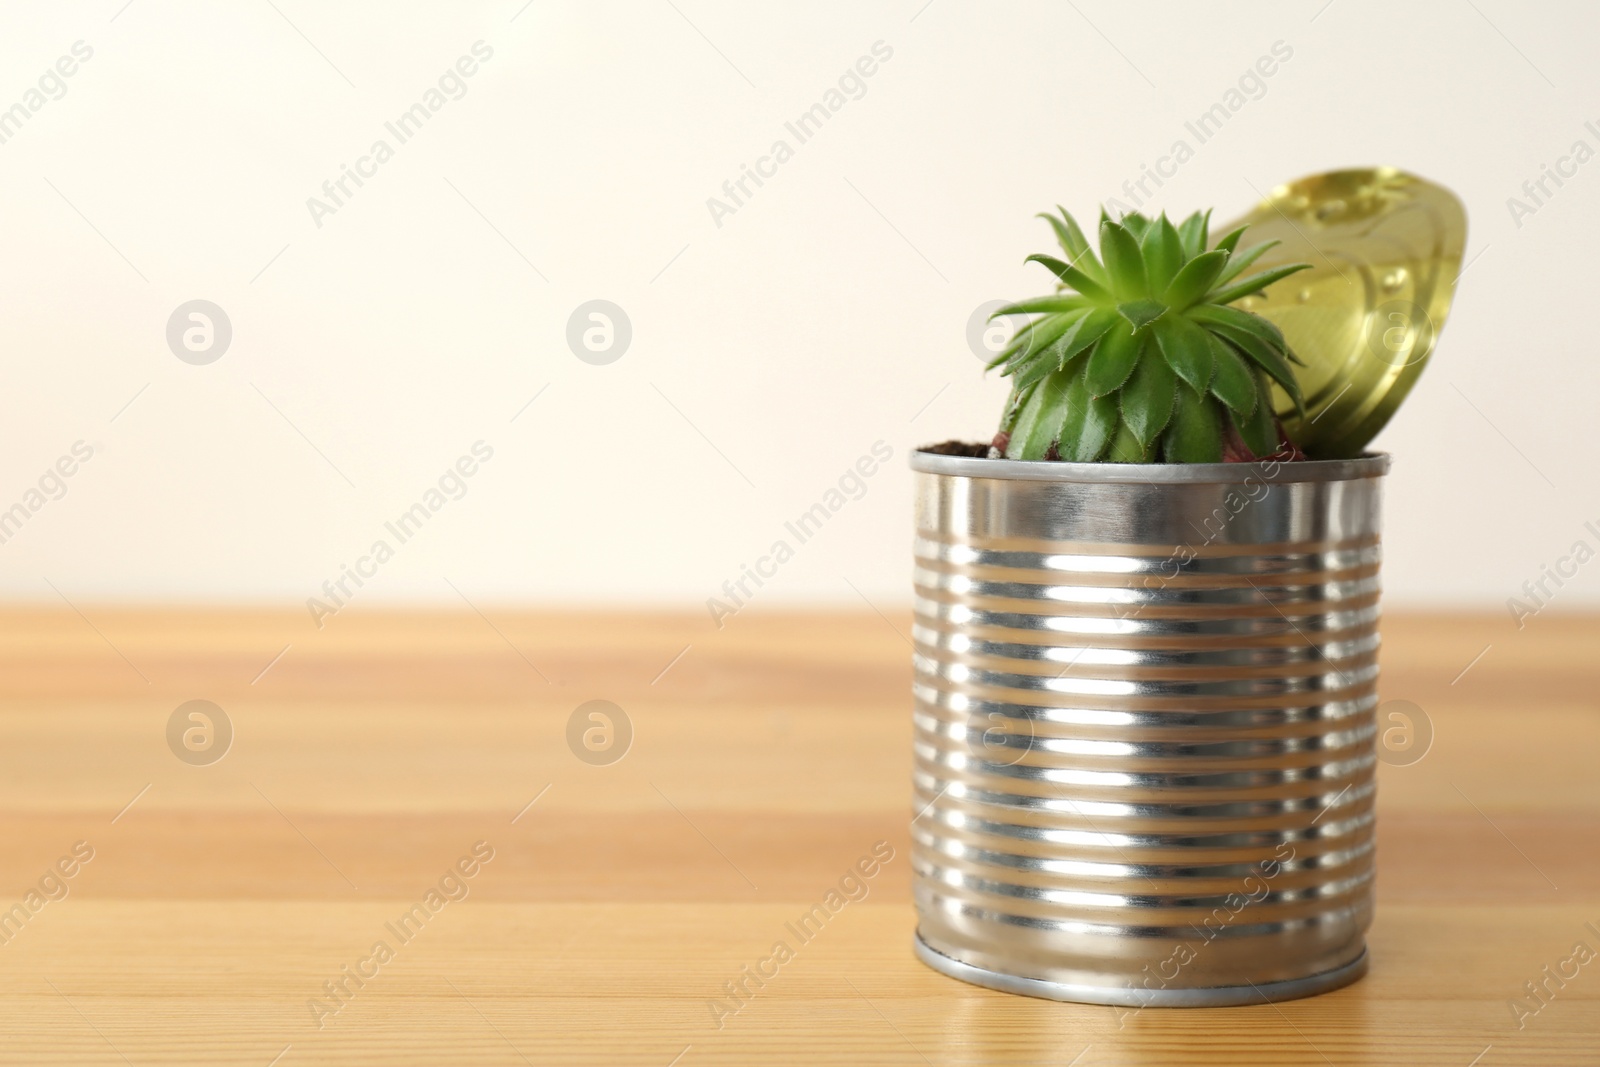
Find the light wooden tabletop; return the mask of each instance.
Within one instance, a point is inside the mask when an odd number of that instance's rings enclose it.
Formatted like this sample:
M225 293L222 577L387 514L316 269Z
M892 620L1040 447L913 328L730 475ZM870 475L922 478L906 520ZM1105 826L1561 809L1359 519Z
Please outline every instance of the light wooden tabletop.
M1442 1064L1600 1064L1600 955L1600 855L1600 619L1540 616L1519 633L1507 617L1392 616L1385 624L1383 697L1419 706L1436 734L1425 758L1380 772L1379 903L1367 979L1313 1000L1247 1008L1125 1011L1004 996L941 977L913 959L908 867L909 669L904 615L740 615L718 632L702 616L588 615L343 613L319 632L300 613L154 612L81 607L0 615L0 1064L675 1064ZM875 848L892 855L808 942L788 928ZM620 717L603 752L604 722L584 718L569 748L569 719L591 699L622 708L633 734L622 758ZM736 1002L725 989L784 940L793 951L764 987ZM210 700L227 718L193 719L178 707Z

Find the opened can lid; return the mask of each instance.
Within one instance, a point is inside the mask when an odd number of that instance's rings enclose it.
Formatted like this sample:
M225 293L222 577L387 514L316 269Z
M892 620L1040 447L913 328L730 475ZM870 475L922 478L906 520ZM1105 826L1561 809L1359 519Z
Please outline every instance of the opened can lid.
M1275 322L1306 366L1296 368L1307 406L1304 418L1291 413L1283 418L1286 430L1307 454L1321 459L1358 456L1393 414L1427 364L1449 311L1465 248L1466 216L1460 200L1446 188L1394 168L1378 167L1320 173L1278 186L1247 215L1211 232L1223 233L1248 224L1241 248L1273 238L1283 242L1263 255L1252 271L1300 261L1312 266L1238 302L1238 306ZM1291 406L1279 392L1279 412Z

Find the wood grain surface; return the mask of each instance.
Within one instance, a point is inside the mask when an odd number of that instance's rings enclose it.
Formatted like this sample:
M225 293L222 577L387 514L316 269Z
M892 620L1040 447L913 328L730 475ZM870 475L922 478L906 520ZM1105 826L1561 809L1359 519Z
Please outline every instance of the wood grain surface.
M908 619L902 614L741 614L718 632L701 615L344 612L320 631L294 612L13 609L0 626L0 1064L679 1064L1451 1064L1600 1064L1600 959L1577 961L1600 942L1600 618L1540 616L1519 633L1505 616L1392 615L1385 623L1382 696L1422 708L1436 736L1423 760L1380 769L1379 903L1368 978L1324 997L1253 1008L1130 1011L1009 997L943 978L913 959L908 861L909 773ZM223 708L235 736L221 760L192 766L168 748L168 720L179 705L199 698ZM583 763L567 745L568 718L588 700L613 701L632 724L627 754L606 766ZM881 841L894 855L809 942L788 928ZM724 990L784 938L794 955L740 1006Z

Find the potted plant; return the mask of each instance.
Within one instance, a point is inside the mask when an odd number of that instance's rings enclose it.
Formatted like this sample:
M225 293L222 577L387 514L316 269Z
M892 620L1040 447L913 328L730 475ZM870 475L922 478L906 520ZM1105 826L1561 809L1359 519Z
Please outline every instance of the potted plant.
M1132 1006L1225 1004L1308 995L1349 983L1364 973L1373 888L1380 485L1389 461L1346 433L1332 454L1298 447L1294 427L1309 427L1296 353L1277 324L1237 303L1286 289L1305 263L1258 269L1276 241L1244 247L1242 226L1213 241L1205 212L1175 225L1165 217L1100 218L1098 257L1071 214L1048 217L1064 256L1030 256L1057 275L1059 291L997 312L1031 317L993 364L1011 379L1011 393L992 444L948 443L916 451L915 747L913 844L919 956L943 973L993 988L1059 999Z

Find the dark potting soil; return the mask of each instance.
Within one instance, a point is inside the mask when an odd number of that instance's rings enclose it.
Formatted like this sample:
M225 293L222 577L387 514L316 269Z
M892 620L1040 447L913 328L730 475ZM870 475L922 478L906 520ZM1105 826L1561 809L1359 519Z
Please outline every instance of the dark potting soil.
M952 440L941 443L922 447L917 451L940 455L980 458L988 458L991 445Z
M977 458L991 458L991 450L1003 446L998 438L993 444L950 440L936 444L924 446L918 450L929 454ZM1257 457L1253 456L1234 433L1230 433L1230 440L1225 444L1223 461L1229 463L1258 462ZM1272 456L1262 458L1285 462L1291 462L1306 459L1305 455L1283 438L1284 449ZM1047 459L1057 459L1053 447Z

